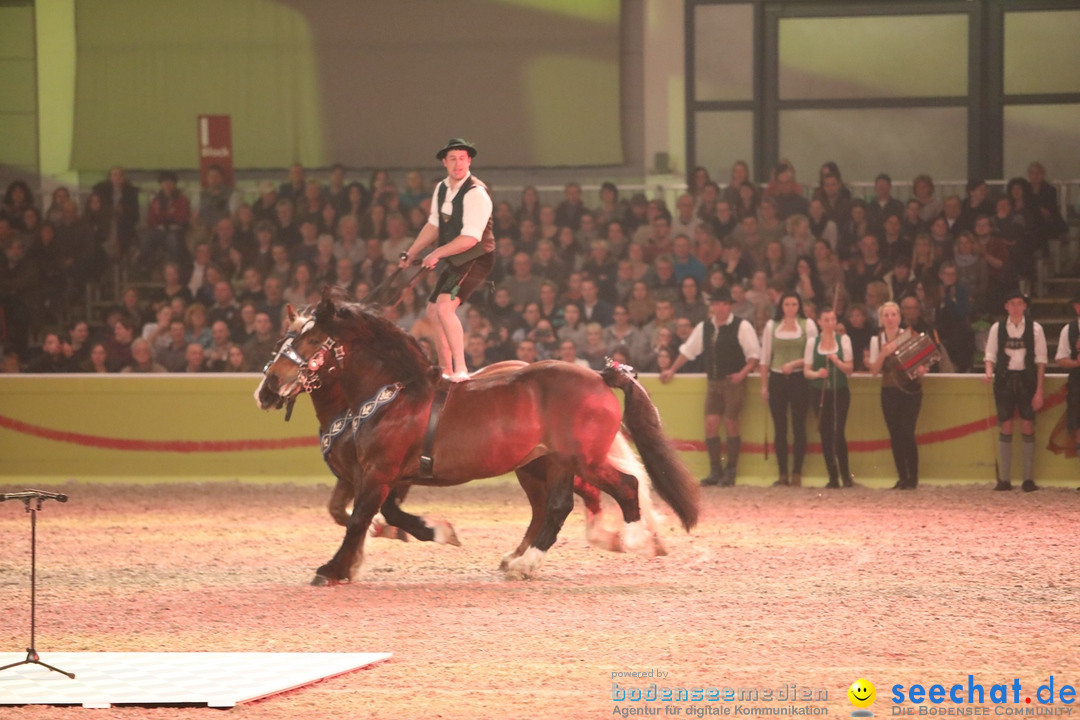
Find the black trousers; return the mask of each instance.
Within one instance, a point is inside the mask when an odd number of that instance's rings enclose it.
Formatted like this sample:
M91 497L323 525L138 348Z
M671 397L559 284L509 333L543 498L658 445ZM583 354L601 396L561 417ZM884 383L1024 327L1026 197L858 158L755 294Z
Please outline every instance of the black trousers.
M807 445L806 422L808 403L808 383L801 371L787 375L770 371L768 379L769 405L774 424L775 452L780 474L788 474L788 410L790 407L793 439L793 459L792 472L801 474Z
M1066 407L1066 414L1067 428L1070 435L1074 434L1080 427L1080 382L1071 381L1067 384Z
M846 386L835 390L826 390L822 395L819 417L819 427L822 443L822 451L830 482L834 482L841 478L849 479L851 475L849 465L849 457L846 436L846 422L850 405L850 390Z
M913 481L918 479L918 450L915 434L916 425L922 402L922 392L908 393L894 387L883 387L881 391L881 403L885 421L889 432L892 452L899 479L903 481Z

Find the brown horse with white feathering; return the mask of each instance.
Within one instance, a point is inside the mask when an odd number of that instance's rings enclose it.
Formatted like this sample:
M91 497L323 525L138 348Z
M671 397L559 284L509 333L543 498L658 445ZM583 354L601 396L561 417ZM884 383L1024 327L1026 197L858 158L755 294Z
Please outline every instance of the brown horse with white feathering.
M649 481L689 530L697 523L699 490L660 428L659 417L645 390L629 375L612 369L603 375L568 363L546 361L476 376L462 383L450 384L433 439L433 472L422 472L421 460L436 391L442 381L413 339L384 318L360 304L345 301L341 293L329 289L311 315L292 315L287 333L255 393L261 409L279 407L300 392L331 351L341 366L335 393L312 393L330 469L357 489L343 543L332 559L317 570L314 584L335 584L353 579L363 560L363 544L369 524L396 487L413 484L447 486L515 471L533 506L533 519L519 547L503 561L509 577L528 577L536 571L572 508L574 475L608 493L618 502L628 526L642 527L638 499L639 484ZM619 426L623 421L643 460L638 462ZM625 418L610 387L620 387L626 394Z

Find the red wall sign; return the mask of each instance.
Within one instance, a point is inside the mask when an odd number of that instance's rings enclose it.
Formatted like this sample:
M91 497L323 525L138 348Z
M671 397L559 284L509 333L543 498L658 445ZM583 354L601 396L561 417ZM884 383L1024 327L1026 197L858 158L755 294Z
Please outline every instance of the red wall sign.
M225 183L230 187L233 183L233 152L231 136L231 115L199 115L197 129L199 149L201 183L206 186L206 176L208 169L215 164L220 167L225 177Z

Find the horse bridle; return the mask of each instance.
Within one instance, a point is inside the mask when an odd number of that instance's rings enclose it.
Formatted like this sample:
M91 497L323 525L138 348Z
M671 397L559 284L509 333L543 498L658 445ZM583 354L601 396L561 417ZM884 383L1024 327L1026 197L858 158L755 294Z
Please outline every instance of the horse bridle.
M323 363L319 358L325 358L325 354L332 350L337 361L341 362L344 357L344 347L338 344L329 335L309 358L305 359L296 350L293 346L294 341L311 330L315 324L314 319L309 319L297 330L291 330L286 333L277 352L264 366L263 373L265 377L270 368L278 359L283 357L292 362L298 367L298 384L304 391L309 393L321 386L321 378L317 374Z

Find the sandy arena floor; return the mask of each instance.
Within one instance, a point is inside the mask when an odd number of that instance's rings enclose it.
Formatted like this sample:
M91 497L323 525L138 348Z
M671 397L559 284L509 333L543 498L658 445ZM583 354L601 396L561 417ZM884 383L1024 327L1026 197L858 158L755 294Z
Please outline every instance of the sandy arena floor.
M514 482L492 481L450 489L414 489L406 508L447 519L456 526L463 548L371 539L361 580L335 588L311 588L312 570L331 556L342 535L324 510L329 488L227 484L167 486L66 486L69 504L47 503L38 520L38 649L46 661L50 651L391 651L391 661L225 712L240 718L607 718L620 709L649 707L679 718L740 707L779 708L784 701L616 703L613 689L648 689L652 682L671 687L807 688L828 699L799 705L827 708L829 715L849 717L848 686L862 676L877 685L876 716L894 715L891 686L976 681L986 686L1018 679L1029 696L1053 674L1058 685L1080 686L1080 555L1077 551L1080 491L1053 488L1031 494L990 492L989 486L925 487L915 491L742 488L705 490L702 524L689 536L665 522L669 557L651 559L607 553L586 545L580 502L535 580L507 582L497 568L500 557L521 539L528 505ZM29 522L19 502L0 505L0 650L20 653L28 640ZM3 720L85 718L203 718L223 712L201 708L20 708L0 708ZM664 678L613 678L613 672L666 672Z

